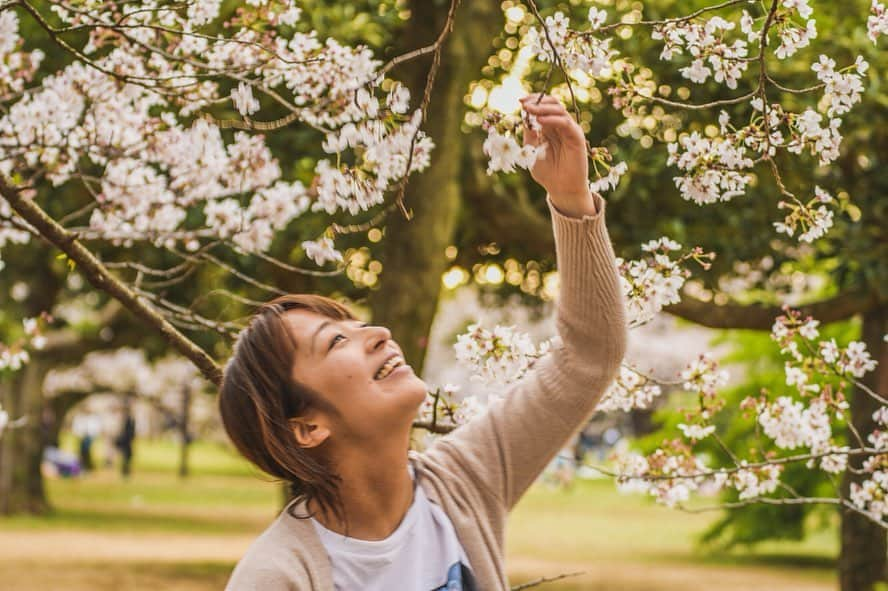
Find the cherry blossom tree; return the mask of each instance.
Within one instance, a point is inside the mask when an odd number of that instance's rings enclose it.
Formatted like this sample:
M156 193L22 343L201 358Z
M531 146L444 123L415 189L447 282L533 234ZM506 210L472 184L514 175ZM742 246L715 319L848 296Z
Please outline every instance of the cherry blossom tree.
M395 232L412 216L404 197L410 175L431 166L434 143L425 130L433 85L461 6L452 0L429 43L382 62L367 48L322 38L305 22L299 6L287 0L250 0L233 14L220 15L221 2L78 3L8 0L0 5L0 196L0 248L43 240L57 247L87 280L161 335L212 383L220 381L219 361L192 336L206 330L230 338L240 328L236 318L209 317L166 295L169 287L185 285L198 268L214 267L263 292L276 289L248 272L247 260L258 260L291 273L320 276L342 273L347 264L336 239L383 225ZM803 247L828 237L838 215L852 210L853 198L829 184L787 172L787 168L837 165L847 118L865 94L869 63L861 54L845 62L816 49L824 34L809 0L727 0L664 16L658 5L591 3L582 18L529 1L510 4L508 21L527 19L534 24L520 28L519 47L537 66L526 81L534 91L560 94L581 121L583 96L595 88L627 122L688 111L708 122L702 129L663 129L661 135L675 188L690 207L726 207L768 176L779 214L761 231ZM885 389L864 382L883 355L857 340L842 346L819 338L818 325L836 316L834 303L761 310L786 355L786 383L798 391L791 397L750 396L742 406L778 453L756 456L724 448L733 466L715 469L694 451L699 441L718 440L716 417L725 409L718 392L726 377L711 356L690 359L677 381L699 401L680 426L681 435L650 454L625 457L613 474L620 486L646 492L667 505L680 506L700 488L733 489L742 503L820 503L840 506L844 521L878 527L880 564L870 556L864 570L843 566L843 588L870 589L884 568L886 511ZM692 318L695 304L685 296L692 273L706 272L717 254L664 236L645 239L641 258L618 261L632 326L642 325L665 308ZM459 359L501 383L520 378L551 345L536 345L509 328L475 326L457 342ZM522 132L536 123L507 112L481 113L487 174L531 167L540 151L522 145ZM417 422L431 432L446 432L482 409L484 404L445 385L432 393ZM272 133L292 126L313 135L324 156L312 158L309 179L290 178L268 145ZM673 95L620 42L637 29L661 45L658 69L671 69L691 86L714 94L708 101ZM648 406L660 393L657 379L627 365L603 399L600 408L614 412ZM825 499L796 496L779 478L790 462L845 478L846 485ZM604 146L589 146L592 191L615 192L634 165ZM296 262L271 255L275 236L317 214L329 217L323 232L301 236ZM34 22L70 60L64 67L44 73L45 54L20 39L21 20ZM0 355L5 370L19 369L41 342L35 323L26 319L19 340L5 344ZM875 46L888 28L885 5L874 0L858 28ZM83 190L84 202L70 211L50 213L53 193L72 184ZM800 64L810 82L793 88L778 80L774 64L789 60ZM409 85L392 76L430 55L431 65ZM158 267L142 263L145 250L160 252L174 263ZM244 306L255 302L230 290L224 296ZM834 433L834 420L849 428L848 438Z

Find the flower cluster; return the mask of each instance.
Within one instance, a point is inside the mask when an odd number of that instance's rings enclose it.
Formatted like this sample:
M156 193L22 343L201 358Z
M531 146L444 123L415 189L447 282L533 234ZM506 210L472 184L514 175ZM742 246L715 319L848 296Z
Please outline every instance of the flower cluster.
M748 65L747 59L748 47L746 39L736 39L732 42L726 41L726 34L737 26L733 23L717 16L703 22L687 21L672 21L656 26L651 35L654 40L664 40L664 47L660 55L661 60L669 60L687 50L693 59L691 65L680 69L682 76L698 84L706 82L710 76L732 89L737 87L737 82L742 76Z
M492 384L504 385L521 379L537 359L547 353L551 347L551 341L544 341L539 346L535 346L528 334L517 331L514 327L498 325L489 331L476 322L468 327L467 332L458 336L454 348L457 360L473 370L473 379Z
M620 368L620 373L605 393L596 408L598 411L609 412L618 410L628 412L634 409L647 409L662 392L661 386L647 376L624 364Z
M328 237L323 237L315 241L306 241L302 243L302 248L304 249L306 256L314 260L317 264L322 266L328 261L343 261L342 253L335 249L333 241Z
M740 463L743 467L730 475L729 484L738 491L740 500L758 498L774 492L778 488L780 476L783 470L783 466L779 464L767 464L761 467L751 468L745 460Z
M127 246L145 240L159 247L197 249L207 241L222 238L234 249L246 252L268 251L275 234L307 210L355 213L383 203L385 191L409 174L428 167L432 142L419 128L421 112L409 114L409 93L404 86L378 75L381 64L367 47L348 47L331 40L318 40L316 32L302 33L276 27L295 24L301 11L289 0L248 3L225 27L225 36L208 36L195 31L218 18L221 2L211 0L190 4L187 11L169 10L160 3L117 6L128 22L122 29L114 11L71 11L57 5L52 8L62 22L89 32L82 59L42 78L35 87L27 87L43 54L15 52L20 42L16 13L0 12L0 94L6 102L0 121L0 174L14 171L25 180L44 176L56 185L79 180L96 199L85 236ZM238 131L230 142L213 119L195 116L202 108L230 100L241 117L258 116L262 106L257 92L287 106L293 115L289 119L325 134L324 148L336 157L318 160L311 187L285 180L262 135ZM22 237L0 229L0 244Z
M643 251L650 253L649 257L628 261L617 257L617 262L622 290L626 301L630 325L635 326L646 323L665 306L680 301L680 291L685 281L690 275L690 271L680 265L689 257L699 257L701 252L697 249L674 260L670 254L681 249L681 245L665 236L659 239L650 241L642 246Z
M831 117L842 115L850 111L854 104L860 102L863 89L862 77L870 65L859 55L853 66L842 71L835 71L835 60L821 54L817 63L811 66L817 77L824 85L825 98L829 104L827 114Z
M792 237L800 225L802 230L798 239L803 242L811 242L823 236L833 224L833 211L825 206L834 202L833 197L817 185L815 191L815 197L806 204L781 201L777 204L779 209L789 209L790 212L782 222L774 222L773 224L777 231ZM819 203L819 207L815 208Z
M753 167L753 160L746 155L745 148L723 138L707 139L695 131L680 138L678 142L668 144L668 163L685 172L683 176L674 177L674 182L684 198L699 204L706 204L729 200L744 193L750 180L750 175L742 171Z
M775 56L779 59L784 59L793 55L799 50L809 45L812 39L817 37L816 23L815 19L808 19L804 27L798 26L790 19L785 19L778 27L778 35L780 39L780 44L775 51ZM813 11L807 3L807 0L784 0L783 5L788 8L793 8L797 10L801 18L807 19Z
M589 155L595 175L594 179L589 181L588 185L591 192L601 193L611 189L615 189L621 178L628 170L628 164L624 162L613 163L613 154L606 148L602 146L591 148Z
M823 116L814 110L809 108L800 114L788 114L790 138L786 145L787 152L800 154L807 148L810 154L817 156L821 165L827 164L838 158L842 136L839 131L841 119L835 117L830 118L826 126L822 125Z
M531 54L542 62L555 63L559 61L566 70L579 70L589 77L600 77L613 70L613 63L619 53L610 47L611 38L601 39L593 35L579 34L569 28L569 18L559 11L553 15L545 18L545 31L533 26L525 36L525 44L530 48ZM606 17L605 11L598 11L593 8L589 12L589 21L592 33L601 27Z
M857 508L879 521L888 518L888 470L879 470L861 484L851 482L849 500Z
M448 383L427 395L419 410L418 420L426 424L438 427L457 427L463 425L481 413L487 407L475 395L459 396L460 386Z
M796 310L784 307L786 313L776 318L771 331L771 338L782 346L781 352L790 355L799 365L805 360L805 356L799 349L799 343L794 338L799 335L802 340L819 359L819 363L815 364L809 372L818 371L819 375L825 374L827 370L840 376L862 377L867 373L875 369L878 362L872 358L864 343L860 341L852 341L844 348L839 347L834 339L816 341L819 336L818 321L809 317L803 320L800 313ZM801 375L798 367L787 364L787 382L791 385L798 385L801 390L820 391L805 387L809 377Z
M22 322L22 337L8 345L0 343L0 372L6 370L17 371L30 361L29 350L42 350L46 344L46 338L43 333L43 324L41 320L49 317L45 315L40 318L24 318Z
M717 389L725 385L728 381L730 376L727 370L719 369L718 361L709 353L702 353L685 368L680 372L679 376L683 381L683 388L688 391L696 393L707 399L713 399L717 394Z
M879 36L883 34L888 34L888 11L885 6L877 0L872 0L871 9L871 14L867 20L867 28L868 36L873 43L876 43Z
M669 507L673 507L688 500L692 492L696 491L705 486L720 488L724 482L723 475L710 471L700 458L693 455L689 447L680 441L667 442L667 449L658 449L647 456L634 453L624 454L617 457L617 488L622 492L645 493L654 497L656 501Z
M489 160L487 170L488 175L498 172L512 173L518 168L530 170L539 158L544 158L547 145L544 141L535 146L527 143L520 145L518 139L524 128L522 124L535 130L539 130L539 125L534 116L528 116L523 122L518 116L506 116L496 112L491 112L486 116L483 125L488 134L483 144L483 150Z

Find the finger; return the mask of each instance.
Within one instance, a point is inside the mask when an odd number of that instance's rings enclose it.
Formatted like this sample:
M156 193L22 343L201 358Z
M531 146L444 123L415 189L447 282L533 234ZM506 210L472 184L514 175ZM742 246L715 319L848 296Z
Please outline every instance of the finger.
M541 141L540 132L532 129L528 122L526 118L523 118L523 145L530 145L534 146L539 145L540 141Z
M524 105L524 110L529 113L537 117L542 116L556 115L563 114L567 114L567 111L563 105L544 104L539 106L533 105Z
M550 141L567 137L573 132L574 123L570 116L566 115L553 115L538 117L537 120L541 127L540 133Z
M523 104L532 104L536 105L543 104L561 104L561 101L552 95L531 94L519 99Z
M565 114L553 115L548 115L538 116L537 120L544 132L549 129L555 129L559 130L566 129L570 129L574 124L573 120L566 112Z

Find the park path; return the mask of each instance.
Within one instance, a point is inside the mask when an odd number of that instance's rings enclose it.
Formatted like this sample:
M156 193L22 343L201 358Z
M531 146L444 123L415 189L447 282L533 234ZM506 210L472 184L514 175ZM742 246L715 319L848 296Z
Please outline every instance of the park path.
M0 531L0 577L6 591L78 591L131 590L161 588L172 591L208 591L221 588L230 568L225 563L234 564L255 537L239 535L205 535L165 533L105 533L81 531L19 531ZM604 560L585 563L554 562L527 556L512 556L508 560L510 575L514 585L532 578L521 573L560 573L586 571L585 575L539 587L553 591L568 590L601 591L680 591L750 591L756 589L778 589L782 591L833 591L835 582L823 578L822 572L808 575L796 569L790 572L754 565L685 564ZM201 571L201 564L217 564L213 570ZM181 574L161 573L165 568Z

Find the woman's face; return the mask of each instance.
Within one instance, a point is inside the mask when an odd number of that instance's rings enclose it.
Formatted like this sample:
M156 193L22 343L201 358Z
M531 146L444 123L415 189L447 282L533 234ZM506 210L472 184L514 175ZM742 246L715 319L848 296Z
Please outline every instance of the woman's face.
M341 442L352 439L361 443L409 430L419 406L426 396L427 386L413 371L403 358L402 350L391 338L391 333L387 328L365 324L359 320L337 320L306 310L292 310L284 316L297 343L293 374L295 380L316 392L337 410L336 416L324 416L330 426L331 442Z

